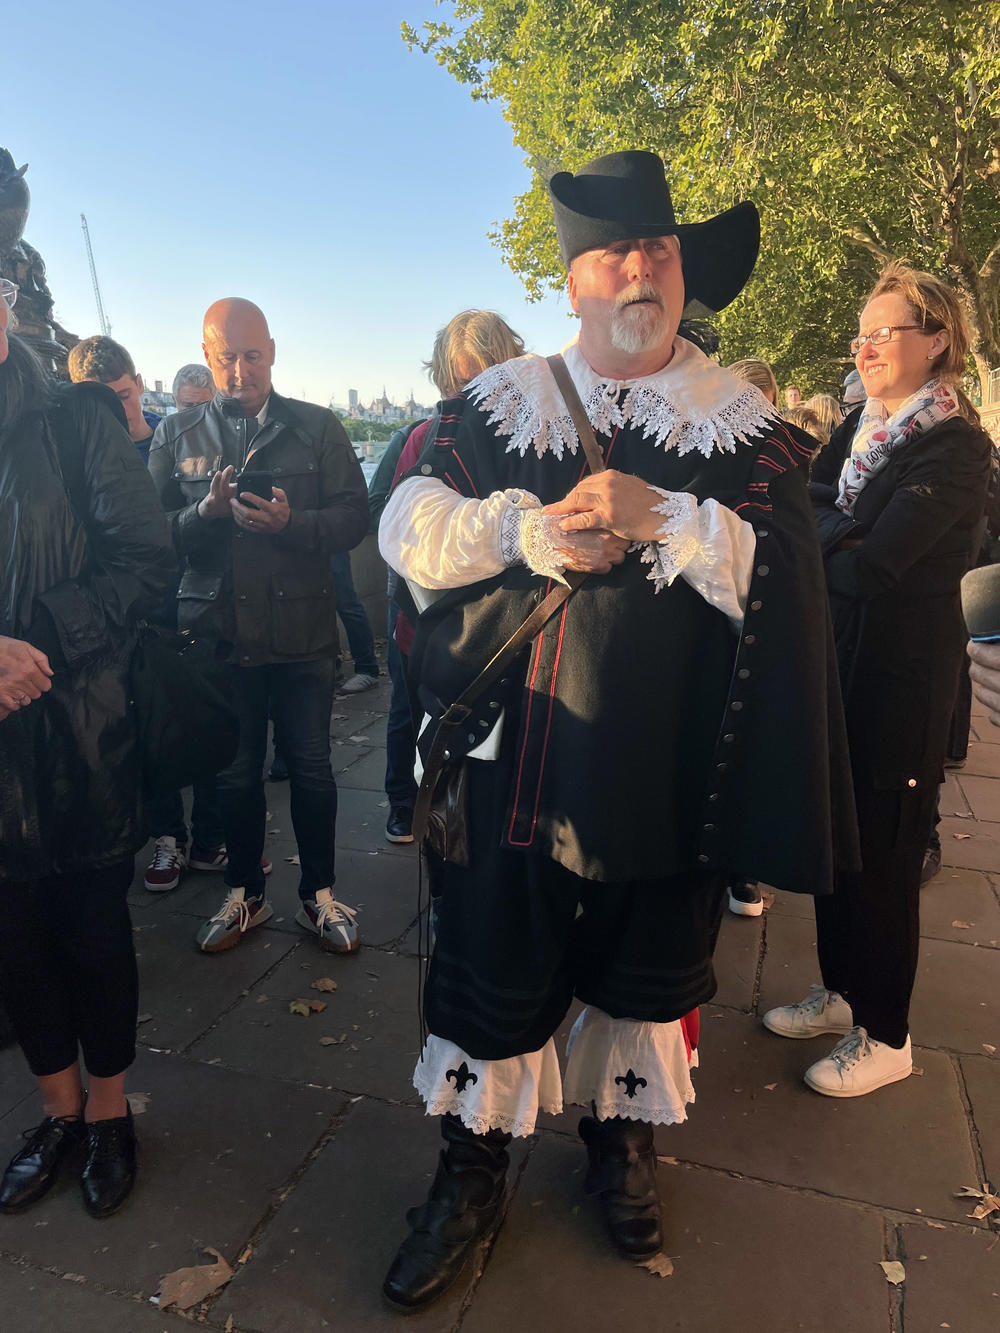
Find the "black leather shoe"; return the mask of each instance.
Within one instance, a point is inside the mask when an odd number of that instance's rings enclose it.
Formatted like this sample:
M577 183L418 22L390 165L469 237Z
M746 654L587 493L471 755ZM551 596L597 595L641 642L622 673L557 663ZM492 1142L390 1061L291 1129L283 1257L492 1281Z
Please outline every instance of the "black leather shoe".
M0 1184L0 1212L7 1214L17 1213L43 1198L54 1185L60 1164L80 1145L83 1135L82 1123L79 1117L46 1117L41 1124L23 1134L27 1144L10 1160Z
M585 1182L585 1192L599 1194L602 1213L612 1239L622 1252L632 1258L646 1258L659 1252L662 1246L662 1222L660 1201L656 1183L652 1124L617 1118L600 1121L588 1116L580 1120L579 1133L587 1147L590 1165Z
M423 1308L443 1294L457 1278L479 1239L492 1228L503 1202L510 1136L494 1130L485 1135L475 1135L451 1117L444 1117L443 1133L450 1146L441 1154L439 1165L427 1202L406 1213L412 1231L400 1248L383 1283L383 1295L392 1306L407 1313Z
M386 825L386 840L395 843L410 843L414 841L412 830L413 811L412 807L401 804L393 804Z
M289 772L285 760L279 756L275 756L268 771L267 780L271 782L281 782L289 779Z
M84 1205L91 1215L98 1218L108 1217L123 1205L131 1193L137 1175L137 1145L132 1114L130 1107L124 1117L95 1121L87 1124L85 1144L86 1158L81 1178Z

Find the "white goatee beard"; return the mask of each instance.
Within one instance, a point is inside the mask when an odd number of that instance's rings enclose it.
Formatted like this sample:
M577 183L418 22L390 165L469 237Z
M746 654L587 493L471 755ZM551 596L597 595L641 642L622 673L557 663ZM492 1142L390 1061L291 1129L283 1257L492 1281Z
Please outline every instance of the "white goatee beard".
M641 284L621 294L611 311L609 335L611 346L627 355L635 355L658 344L664 334L667 324L667 312L659 292L647 284Z

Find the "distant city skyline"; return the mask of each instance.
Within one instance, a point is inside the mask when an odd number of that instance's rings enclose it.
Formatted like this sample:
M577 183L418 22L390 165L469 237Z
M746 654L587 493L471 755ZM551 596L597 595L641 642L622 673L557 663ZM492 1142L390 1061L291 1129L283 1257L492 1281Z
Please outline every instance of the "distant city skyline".
M100 331L79 218L86 213L111 334L128 348L145 380L170 385L179 366L201 360L200 319L209 304L222 295L244 295L263 307L276 342L275 388L291 396L346 403L350 387L367 403L385 387L393 401L434 401L435 391L423 370L437 329L459 310L472 306L498 310L533 350L552 352L575 331L566 297L554 295L532 306L486 234L506 217L531 178L498 106L476 102L433 59L405 49L399 23L442 17L431 0L386 0L374 6L289 0L277 11L259 0L205 7L188 0L138 13L124 0L94 0L85 10L67 0L48 0L43 41L31 57L10 55L4 74L5 107L0 141L27 170L33 206L24 237L45 257L58 319L80 337Z

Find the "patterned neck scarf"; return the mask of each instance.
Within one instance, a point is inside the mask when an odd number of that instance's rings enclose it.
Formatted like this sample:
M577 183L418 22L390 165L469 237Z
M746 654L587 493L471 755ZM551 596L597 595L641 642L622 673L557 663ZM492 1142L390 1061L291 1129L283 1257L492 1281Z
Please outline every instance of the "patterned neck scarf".
M935 377L904 401L891 417L883 401L874 397L867 400L840 477L837 507L851 515L858 496L864 487L886 464L894 451L931 427L960 413L954 390Z

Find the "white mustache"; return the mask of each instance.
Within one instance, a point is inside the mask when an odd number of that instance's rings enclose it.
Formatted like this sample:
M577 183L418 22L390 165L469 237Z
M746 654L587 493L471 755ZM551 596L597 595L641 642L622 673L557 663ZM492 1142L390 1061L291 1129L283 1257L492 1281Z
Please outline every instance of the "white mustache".
M651 302L663 309L663 299L661 294L652 284L639 282L633 285L620 294L615 300L615 308L623 309L630 305L641 302Z

